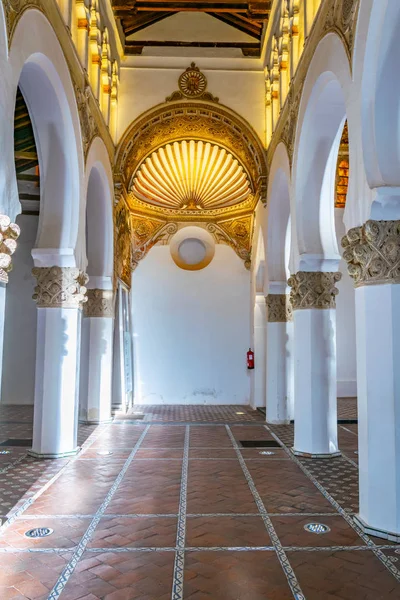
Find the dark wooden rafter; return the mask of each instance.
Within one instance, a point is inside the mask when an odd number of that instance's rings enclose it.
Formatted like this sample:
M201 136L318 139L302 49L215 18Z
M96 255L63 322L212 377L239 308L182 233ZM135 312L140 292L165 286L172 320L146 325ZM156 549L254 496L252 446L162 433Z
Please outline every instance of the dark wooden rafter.
M14 147L16 171L19 174L38 166L38 162L35 139L31 121L26 103L19 88L17 91L14 119Z
M126 41L126 54L140 54L144 46L167 47L204 47L227 48L240 48L245 56L259 56L261 49L261 40L264 23L268 20L270 13L272 0L266 0L259 2L245 2L241 0L176 0L172 1L164 0L113 0L114 15L121 20L122 28L126 37L144 29L178 12L203 12L248 35L257 40L258 49L250 42L240 43L234 42L230 43L214 42L204 42L164 41L155 41L147 40L143 42Z

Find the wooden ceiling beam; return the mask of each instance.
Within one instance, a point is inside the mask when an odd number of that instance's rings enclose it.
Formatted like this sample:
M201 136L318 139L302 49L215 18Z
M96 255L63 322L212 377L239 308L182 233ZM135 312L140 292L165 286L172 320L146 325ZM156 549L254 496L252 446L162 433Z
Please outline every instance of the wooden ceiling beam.
M234 48L242 50L243 54L247 56L257 57L260 56L260 43L244 42L203 42L195 41L191 42L181 41L127 41L125 44L125 51L127 55L140 55L144 47L167 47L190 48Z
M132 16L123 19L123 27L125 36L133 35L132 34L142 30L172 15L170 12L158 13L151 12L147 13L144 12L139 15Z
M209 15L223 22L228 25L232 26L244 33L253 37L260 39L262 31L262 27L254 23L250 24L240 20L237 15L221 13L211 13L210 11Z

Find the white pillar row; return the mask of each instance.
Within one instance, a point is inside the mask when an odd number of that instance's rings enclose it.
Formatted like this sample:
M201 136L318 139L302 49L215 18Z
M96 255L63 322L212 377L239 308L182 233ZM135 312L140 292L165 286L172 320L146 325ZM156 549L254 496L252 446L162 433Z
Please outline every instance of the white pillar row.
M113 325L114 317L113 294L112 289L88 289L87 295L88 299L84 306L83 314L84 318L82 332L85 339L85 346L86 354L85 359L81 364L85 371L81 376L82 385L81 387L79 420L88 424L99 424L111 421L113 346Z
M261 407L265 406L266 389L265 388L265 368L266 340L265 336L266 332L266 311L265 298L263 293L257 293L255 297L254 316L254 345L255 367L253 373L253 408Z
M287 286L286 282L278 283L270 283L269 293L266 298L267 308L267 337L266 364L266 422L273 424L288 424L294 416L293 410L293 326L292 311L289 296L286 292Z
M355 282L358 401L359 484L359 507L358 523L366 533L396 542L400 541L400 245L400 221L370 220L362 226L350 230L341 242L345 250L343 257L348 263L350 275Z
M337 429L336 358L336 318L335 297L338 291L335 285L341 278L340 272L300 271L289 279L289 284L292 288L290 297L293 310L294 326L294 374L295 396L294 401L295 435L293 451L296 455L318 458L329 458L339 455Z
M0 383L2 379L4 337L5 312L6 300L6 286L8 282L8 274L12 269L12 254L16 251L17 241L20 234L20 230L17 224L11 222L10 218L6 215L0 215Z
M77 434L78 412L81 321L82 306L86 299L86 291L87 275L77 268L56 266L36 268L32 271L37 280L37 284L33 298L37 303L37 339L35 385L33 437L32 455L41 458L55 458L72 455L77 452Z

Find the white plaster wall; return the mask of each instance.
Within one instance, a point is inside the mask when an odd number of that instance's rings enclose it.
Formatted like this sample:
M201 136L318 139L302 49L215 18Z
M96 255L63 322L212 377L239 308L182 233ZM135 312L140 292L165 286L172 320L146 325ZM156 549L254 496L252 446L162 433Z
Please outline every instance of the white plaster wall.
M246 355L250 342L250 274L230 246L216 245L215 255L209 266L200 271L185 271L176 266L171 257L169 246L155 246L134 272L132 282L132 305L134 340L134 364L135 402L153 404L248 404L250 395L250 379L246 367Z
M121 67L119 94L117 140L121 137L129 125L144 112L165 101L166 97L178 89L178 78L189 64L189 59L185 67L169 68L141 68ZM202 68L201 59L196 63L207 77L208 85L208 91L219 98L220 103L235 111L250 123L262 140L264 139L265 118L264 97L264 76L262 71L247 71L218 69L218 62L214 69Z
M337 393L338 397L357 397L356 352L355 305L355 294L353 282L348 273L346 260L345 262L342 257L338 269L342 274L342 279L337 285L339 293L336 299L336 329L337 351ZM343 222L343 215L344 209L335 209L335 222L338 245L341 250L340 241L345 233L345 228Z
M35 377L37 309L36 304L32 299L36 282L31 273L33 266L31 251L36 238L38 223L38 216L32 215L19 215L16 220L21 229L17 249L13 257L13 270L10 274L6 292L6 303L4 341L4 354L1 402L8 404L33 404Z

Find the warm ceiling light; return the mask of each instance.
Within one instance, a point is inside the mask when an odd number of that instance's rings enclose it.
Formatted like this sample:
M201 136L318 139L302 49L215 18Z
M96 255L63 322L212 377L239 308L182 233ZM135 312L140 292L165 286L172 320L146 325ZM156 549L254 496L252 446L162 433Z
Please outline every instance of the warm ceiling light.
M231 154L219 146L199 141L190 140L169 144L152 153L141 166L134 179L132 189L133 193L141 200L167 208L178 209L189 209L198 210L220 208L233 205L245 200L250 192L250 185L246 174L243 168Z

